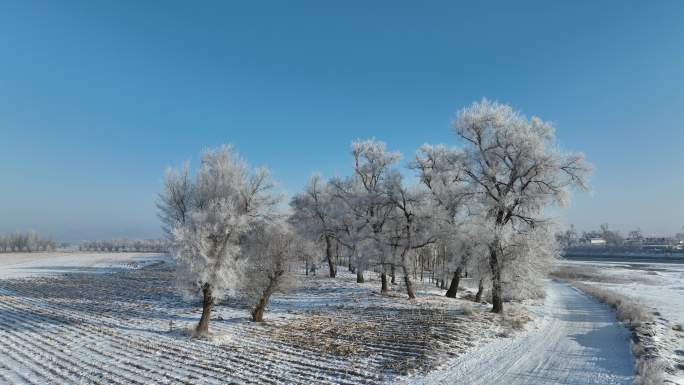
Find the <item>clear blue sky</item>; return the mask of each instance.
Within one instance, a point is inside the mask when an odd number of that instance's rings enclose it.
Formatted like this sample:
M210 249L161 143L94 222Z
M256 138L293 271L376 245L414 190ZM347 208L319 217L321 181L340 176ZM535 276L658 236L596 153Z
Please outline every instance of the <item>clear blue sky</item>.
M348 146L354 138L376 137L410 157L422 143L456 143L449 127L457 109L483 97L505 102L526 113L555 122L563 148L584 151L596 168L591 195L577 196L572 207L559 213L563 221L587 230L605 222L624 231L640 225L646 233L675 233L684 225L684 124L684 1L459 2L357 1L332 2L312 1L234 2L44 1L11 0L0 3L0 232L33 229L67 241L118 236L151 237L160 235L154 204L165 167L196 159L200 149L232 142L252 164L268 166L290 194L300 189L313 171L329 176L349 173Z

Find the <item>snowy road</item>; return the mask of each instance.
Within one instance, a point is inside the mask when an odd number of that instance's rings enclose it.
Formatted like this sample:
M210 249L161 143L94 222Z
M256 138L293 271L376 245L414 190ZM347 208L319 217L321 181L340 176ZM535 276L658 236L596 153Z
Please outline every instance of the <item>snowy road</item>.
M541 311L543 318L536 328L517 338L498 341L456 359L445 368L431 373L424 378L413 378L410 382L416 384L460 384L479 385L504 384L508 385L557 384L589 385L596 384L631 384L633 380L634 360L629 347L630 333L616 322L613 314L608 308L565 284L551 282L549 286L547 299Z

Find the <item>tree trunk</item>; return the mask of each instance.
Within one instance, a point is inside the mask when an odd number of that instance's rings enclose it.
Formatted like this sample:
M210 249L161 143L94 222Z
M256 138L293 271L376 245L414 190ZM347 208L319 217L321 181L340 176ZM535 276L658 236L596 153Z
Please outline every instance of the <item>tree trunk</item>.
M481 302L484 289L484 287L483 278L480 278L478 286L478 290L475 297L475 302Z
M404 264L404 266L402 266L403 270L405 283L407 292L409 299L415 299L415 292L413 284L411 280L410 274L407 269Z
M492 311L494 313L503 313L502 289L502 285L501 274L499 263L499 256L497 251L498 247L494 246L495 247L490 247L490 267L492 275L492 302L493 306Z
M364 272L360 269L358 269L357 273L356 271L357 279L357 283L364 283L365 281L363 273Z
M202 301L203 309L202 314L199 322L195 330L196 335L207 335L209 332L209 321L211 313L214 303L214 299L212 293L211 284L205 283L202 288L203 294L203 303Z
M422 256L420 258L420 265L421 269L420 276L420 281L423 282L424 274L424 260Z
M388 290L388 285L387 274L383 271L381 274L381 293L386 293Z
M391 284L394 285L396 284L395 267L393 263L391 266Z
M452 278L449 289L446 293L446 297L452 298L456 298L458 287L459 285L462 268L459 266L456 270Z
M331 278L335 278L336 276L336 267L335 262L333 258L332 242L331 241L330 236L325 236L326 246L326 256L329 267L329 274Z
M275 290L277 286L280 276L285 272L278 271L270 278L268 286L264 290L259 300L251 312L252 321L257 322L263 322L263 314L267 305L269 301L270 297Z

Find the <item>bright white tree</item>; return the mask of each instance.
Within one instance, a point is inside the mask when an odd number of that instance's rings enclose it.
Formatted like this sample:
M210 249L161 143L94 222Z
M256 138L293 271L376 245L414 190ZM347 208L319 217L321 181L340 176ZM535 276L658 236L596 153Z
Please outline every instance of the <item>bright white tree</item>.
M462 156L456 156L455 166L462 169L464 181L469 185L476 203L487 220L491 236L488 242L489 263L491 272L493 312L499 313L503 311L503 293L504 269L510 269L508 260L509 256L522 255L518 252L509 252L510 247L522 241L526 246L515 250L543 250L551 253L554 248L540 247L549 241L539 233L552 234L539 228L551 223L543 216L544 209L552 203L561 206L568 203L570 188L587 189L587 177L591 170L581 153L564 153L557 148L553 126L536 117L528 119L508 106L483 99L460 111L454 124L455 132L465 145ZM545 259L552 257L534 253L527 256ZM521 272L538 273L538 268L530 269L520 269ZM530 260L513 263L523 265ZM517 279L529 278L525 276Z
M240 243L255 224L274 219L279 198L273 192L274 185L267 170L263 169L252 170L236 153L231 146L224 146L217 149L205 151L201 156L201 165L194 182L190 182L185 169L168 173L159 202L162 223L172 230L174 255L177 262L176 272L179 284L190 295L201 294L203 311L195 331L197 335L207 334L211 312L215 303L227 294L238 289L240 282L239 271Z
M418 173L420 181L430 191L432 200L436 208L434 219L441 228L438 250L446 254L448 265L453 274L449 288L446 293L447 297L455 298L463 270L471 255L471 250L474 246L472 234L468 233L465 223L469 218L469 209L468 200L472 196L468 184L464 181L462 163L463 153L457 150L449 149L442 145L433 146L423 145L416 154L416 158L412 166Z

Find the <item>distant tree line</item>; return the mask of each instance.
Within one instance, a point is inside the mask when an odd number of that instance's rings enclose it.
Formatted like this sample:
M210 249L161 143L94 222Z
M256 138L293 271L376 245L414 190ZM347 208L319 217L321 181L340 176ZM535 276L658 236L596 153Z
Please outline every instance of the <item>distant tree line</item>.
M131 240L124 238L116 238L118 239L104 240L82 241L77 248L81 251L121 252L167 252L169 249L169 241L162 239Z
M25 252L48 251L53 251L57 248L57 244L51 237L45 238L40 236L34 231L28 231L26 232L17 232L0 236L0 252L6 253L9 252Z
M567 251L576 252L585 252L590 249L593 253L599 250L603 252L684 252L684 250L679 242L684 240L684 234L678 233L673 236L644 236L640 228L628 232L626 237L618 231L610 229L608 224L602 224L598 230L585 231L579 234L573 225L561 232L556 233L556 240L559 246ZM591 240L599 240L599 243L594 244Z

